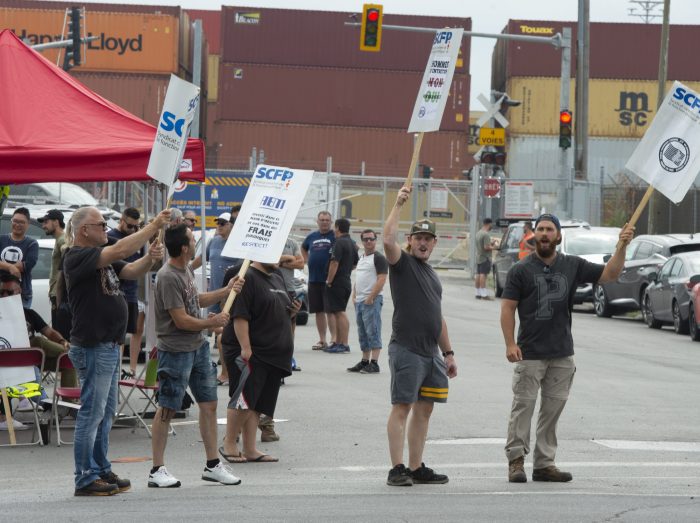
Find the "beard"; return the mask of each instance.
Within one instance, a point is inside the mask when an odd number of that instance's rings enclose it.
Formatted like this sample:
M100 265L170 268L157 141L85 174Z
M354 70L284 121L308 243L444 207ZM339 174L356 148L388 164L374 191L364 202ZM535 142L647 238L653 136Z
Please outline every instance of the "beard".
M538 255L542 258L548 258L554 255L556 248L557 242L556 240L552 241L546 241L544 244L541 240L536 240L536 251Z

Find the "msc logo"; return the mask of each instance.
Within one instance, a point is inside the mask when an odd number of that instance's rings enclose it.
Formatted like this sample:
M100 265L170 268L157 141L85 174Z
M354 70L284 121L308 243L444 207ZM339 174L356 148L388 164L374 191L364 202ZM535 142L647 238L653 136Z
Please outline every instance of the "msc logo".
M279 211L283 209L286 203L286 200L270 196L263 196L261 202L261 207L263 207L272 210Z
M685 105L692 109L700 108L700 99L695 93L686 91L683 87L679 87L674 91L673 98L678 100L682 100Z
M160 128L168 132L175 130L178 137L182 137L183 133L183 127L185 123L185 119L177 119L175 114L165 111L163 114L162 120L160 124Z
M632 92L620 91L620 97L619 108L614 110L619 112L619 122L624 126L629 126L633 124L639 126L643 126L647 124L648 120L648 113L650 112L648 99L648 95L643 92Z
M274 168L260 167L256 173L256 178L265 178L271 180L278 180L285 181L290 180L293 176L293 172L285 169Z
M434 40L434 45L437 44L442 44L449 45L450 41L452 38L452 33L447 31L442 31L438 33L437 33Z

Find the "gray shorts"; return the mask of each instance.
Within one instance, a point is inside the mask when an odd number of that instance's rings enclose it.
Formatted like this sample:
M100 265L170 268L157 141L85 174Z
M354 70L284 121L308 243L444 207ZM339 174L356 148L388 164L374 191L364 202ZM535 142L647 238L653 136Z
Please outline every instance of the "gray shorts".
M388 347L389 364L391 375L391 404L411 404L417 401L426 401L446 403L448 394L448 378L444 361L439 355L429 356L419 355L392 341Z

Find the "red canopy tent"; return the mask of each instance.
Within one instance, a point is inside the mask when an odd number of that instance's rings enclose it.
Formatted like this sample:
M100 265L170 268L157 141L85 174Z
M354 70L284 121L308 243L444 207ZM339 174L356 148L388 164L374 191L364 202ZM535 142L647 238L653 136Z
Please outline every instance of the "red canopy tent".
M62 182L121 181L148 181L146 171L157 128L96 94L18 39L14 33L7 29L0 31L0 184L14 184L56 181ZM180 172L180 180L204 180L204 143L198 139L188 139L184 158L192 161L192 172Z

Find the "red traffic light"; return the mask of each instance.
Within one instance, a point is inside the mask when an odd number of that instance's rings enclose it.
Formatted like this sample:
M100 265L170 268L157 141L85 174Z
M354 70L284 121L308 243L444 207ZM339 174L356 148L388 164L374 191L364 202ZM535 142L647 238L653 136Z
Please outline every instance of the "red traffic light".
M563 124L570 124L572 121L572 114L569 110L565 110L560 112L560 123Z
M367 20L371 22L376 22L379 18L379 11L375 9L371 9L367 11Z

